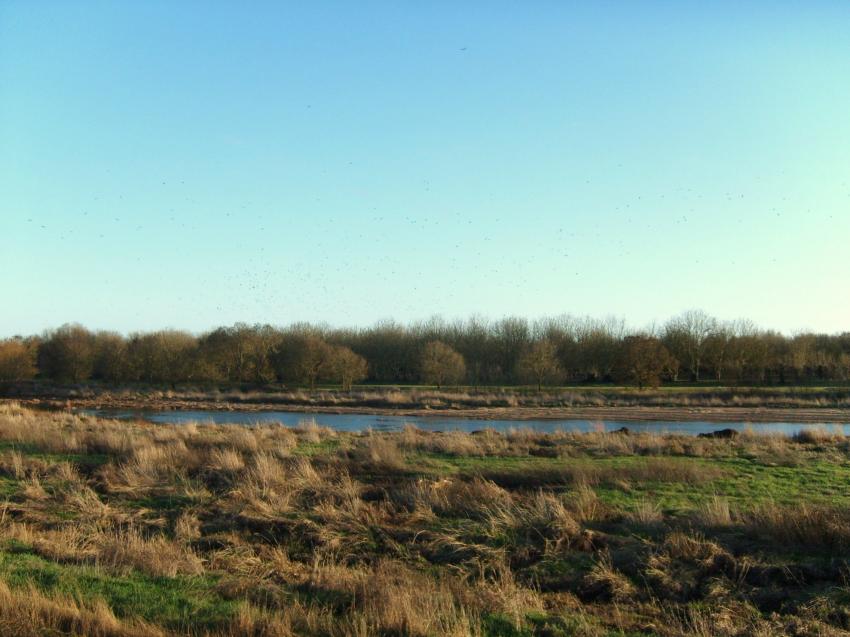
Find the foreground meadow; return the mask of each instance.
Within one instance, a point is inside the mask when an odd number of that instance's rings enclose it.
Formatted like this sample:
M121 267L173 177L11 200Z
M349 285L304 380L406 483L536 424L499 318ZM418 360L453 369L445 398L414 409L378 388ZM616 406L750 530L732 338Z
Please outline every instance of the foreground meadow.
M0 404L0 630L1 635L547 635L841 635L850 631L850 570L850 440L825 430L793 438L747 435L727 440L621 433L427 433L411 428L399 433L345 434L308 422L299 427L211 425L166 426L103 420L60 412L34 412L15 403Z

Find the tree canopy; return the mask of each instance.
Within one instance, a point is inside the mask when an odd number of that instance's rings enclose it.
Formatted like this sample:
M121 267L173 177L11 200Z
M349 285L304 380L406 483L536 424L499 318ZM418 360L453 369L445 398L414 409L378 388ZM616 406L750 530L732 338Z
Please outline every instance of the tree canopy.
M80 325L68 324L40 335L0 341L0 381L19 381L34 377L75 384L91 380L113 383L137 382L162 384L219 382L251 386L279 383L314 388L320 383L333 383L348 389L360 382L490 385L531 384L537 386L594 382L654 383L659 360L665 362L661 382L692 381L736 384L841 382L850 380L850 333L832 335L805 333L788 336L762 329L747 320L722 322L700 312L686 312L652 331L629 331L622 321L583 319L566 316L532 322L516 317L490 322L480 318L450 322L437 318L407 325L387 322L360 329L342 329L304 324L281 327L238 323L199 335L173 329L123 335L112 332L93 332Z

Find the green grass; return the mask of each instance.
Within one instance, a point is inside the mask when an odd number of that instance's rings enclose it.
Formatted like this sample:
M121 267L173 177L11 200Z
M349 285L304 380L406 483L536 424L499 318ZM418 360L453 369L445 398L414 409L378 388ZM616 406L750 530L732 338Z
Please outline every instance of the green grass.
M14 497L18 492L20 488L20 482L10 477L0 476L0 499L6 499Z
M66 461L76 465L82 468L88 467L95 468L104 464L110 460L108 454L89 453L85 454L69 453L56 453L40 450L36 445L4 441L0 441L0 451L17 451L26 456L33 458L41 459L50 462L61 462Z
M300 442L293 451L293 454L307 457L333 453L338 449L341 443L338 439L325 439L315 443L309 442Z
M733 441L701 440L679 436L472 436L467 439L420 432L361 435L324 431L287 431L277 438L257 429L140 427L131 423L103 423L105 430L124 431L138 448L161 447L168 455L151 455L157 481L144 477L133 484L120 470L128 455L113 454L109 466L75 476L65 467L48 466L70 459L67 454L50 454L31 445L0 445L44 462L24 462L33 479L14 480L15 462L4 451L4 476L0 476L0 531L0 581L25 594L28 588L90 602L101 599L121 619L142 619L174 634L229 634L244 609L261 623L272 617L293 617L299 634L326 635L341 621L365 621L360 612L381 623L375 634L400 635L405 631L375 610L403 586L433 586L483 619L482 632L490 637L683 634L684 628L669 624L694 609L704 614L738 613L735 635L748 634L751 618L758 616L761 634L785 634L769 623L777 612L789 620L811 622L809 607L822 614L808 635L827 625L846 628L842 613L850 597L840 557L850 546L850 444L840 436L812 442L744 435ZM236 448L245 468L221 476L215 448ZM731 517L693 514L715 497L729 502ZM48 422L31 439L36 444L66 432L67 421ZM137 542L139 550L122 557L114 542L122 536ZM422 596L413 595L412 613L452 613L448 610L414 609ZM8 419L16 441L29 430ZM428 452L443 448L473 455ZM791 601L777 608L773 594ZM288 448L298 459L275 453ZM75 551L75 537L88 540ZM98 508L91 491L108 507ZM244 438L258 433L254 447ZM263 626L243 635L262 634Z
M135 572L123 577L105 574L95 567L63 564L48 561L30 552L27 547L18 543L10 543L0 553L0 578L13 588L25 588L31 586L46 594L59 594L86 601L104 599L119 618L140 618L163 625L175 630L186 630L190 627L198 632L224 625L233 617L239 604L225 599L215 591L216 579L210 576L194 577L149 577Z
M815 461L792 467L769 466L737 458L702 461L707 465L716 467L724 472L723 476L709 481L693 483L644 481L632 485L627 492L608 485L597 486L597 493L603 501L630 509L644 501L653 501L665 510L682 513L694 510L705 502L715 497L720 497L740 505L757 504L770 501L782 504L806 503L817 504L850 505L850 465Z
M740 457L714 458L666 457L670 462L695 464L715 471L719 477L703 481L688 482L651 480L633 481L626 491L616 484L603 483L593 487L604 502L630 509L645 501L655 502L666 511L685 513L692 510L716 496L744 505L770 501L785 504L804 502L811 504L837 504L850 506L850 461L797 458L794 466L783 466ZM611 470L626 469L646 464L652 457L632 456L561 458L545 458L521 456L469 457L422 453L409 456L410 464L425 473L447 476L462 475L514 474L519 478L550 470L556 475L559 469ZM547 487L564 488L557 484L543 485Z

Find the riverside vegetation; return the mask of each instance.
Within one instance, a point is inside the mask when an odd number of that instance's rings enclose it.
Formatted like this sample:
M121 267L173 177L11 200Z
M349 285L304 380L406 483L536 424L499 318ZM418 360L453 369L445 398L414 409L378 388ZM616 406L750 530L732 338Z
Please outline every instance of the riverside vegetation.
M385 384L421 384L435 386L551 386L617 382L642 387L687 382L729 385L836 385L850 380L850 333L832 335L805 333L789 336L758 328L748 321L721 322L700 311L688 311L657 328L630 332L622 321L583 319L567 316L531 322L517 317L493 322L477 319L449 323L438 318L409 325L385 323L362 329L341 329L305 324L286 327L238 324L197 335L175 330L123 335L111 332L91 332L79 325L66 325L38 336L0 340L0 383L36 378L66 384L93 380L113 386L140 383L167 385L217 383L257 387L278 383L315 389L317 383L333 383L348 391L354 383Z
M850 631L850 590L847 557L850 546L850 440L827 429L812 429L793 438L747 434L725 439L627 433L539 434L527 430L427 433L411 427L396 433L342 433L308 421L297 428L198 424L175 426L110 421L63 412L37 412L8 401L0 405L0 632L4 635L488 635L492 636L625 635L842 635Z

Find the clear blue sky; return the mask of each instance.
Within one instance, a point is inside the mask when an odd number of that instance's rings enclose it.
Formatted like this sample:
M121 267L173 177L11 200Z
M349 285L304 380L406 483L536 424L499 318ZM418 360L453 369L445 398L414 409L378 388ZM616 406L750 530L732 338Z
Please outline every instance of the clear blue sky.
M556 314L618 315L639 326L697 306L722 318L749 317L768 328L850 330L850 1L798 2L322 2L318 3L5 1L0 8L0 336L34 332L69 321L123 331L171 326L196 330L234 322L324 321L336 325L365 325L379 319Z

